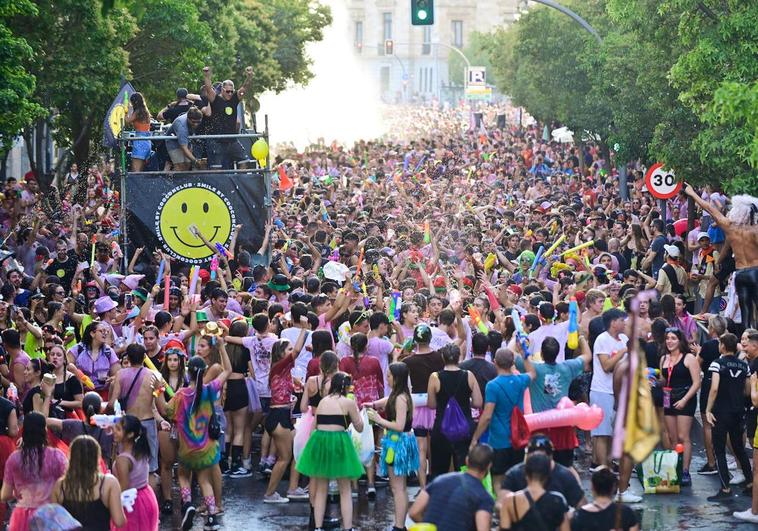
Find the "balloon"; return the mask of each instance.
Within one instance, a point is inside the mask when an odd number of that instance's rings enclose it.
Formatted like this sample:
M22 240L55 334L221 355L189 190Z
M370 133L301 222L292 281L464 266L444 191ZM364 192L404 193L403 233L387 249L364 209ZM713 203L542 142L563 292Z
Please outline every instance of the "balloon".
M603 416L603 411L599 406L595 405L589 406L585 403L574 404L569 398L563 397L556 408L539 413L525 415L525 419L531 431L537 431L541 429L571 426L575 426L583 430L591 430L595 428L602 422Z
M259 137L253 144L251 149L251 153L254 158L259 161L262 159L266 159L269 153L269 147L265 139Z
M686 233L688 224L687 218L676 220L673 224L674 229L677 236L681 236ZM697 227L699 226L699 221L696 220L694 226Z

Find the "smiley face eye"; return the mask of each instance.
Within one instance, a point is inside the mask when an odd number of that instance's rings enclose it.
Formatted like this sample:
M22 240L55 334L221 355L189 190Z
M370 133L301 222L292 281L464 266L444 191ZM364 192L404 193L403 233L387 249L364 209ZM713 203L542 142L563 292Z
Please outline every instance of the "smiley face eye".
M182 203L181 207L182 213L187 213L187 205L186 203Z
M209 206L207 202L204 202L203 205L203 212L207 214L209 210Z

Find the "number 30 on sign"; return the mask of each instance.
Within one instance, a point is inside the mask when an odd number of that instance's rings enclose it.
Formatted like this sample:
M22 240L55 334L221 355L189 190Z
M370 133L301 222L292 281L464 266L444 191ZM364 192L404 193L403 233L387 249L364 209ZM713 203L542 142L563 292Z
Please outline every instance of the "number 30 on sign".
M658 199L669 199L678 194L682 187L683 183L676 178L673 171L665 169L662 163L655 163L648 170L645 177L645 184L649 192Z

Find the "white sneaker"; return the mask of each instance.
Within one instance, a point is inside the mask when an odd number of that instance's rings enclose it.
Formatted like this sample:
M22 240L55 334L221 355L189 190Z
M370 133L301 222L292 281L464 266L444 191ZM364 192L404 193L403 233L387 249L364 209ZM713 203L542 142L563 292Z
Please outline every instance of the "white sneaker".
M738 519L741 520L754 523L758 523L758 514L753 514L751 508L749 508L744 511L733 512L733 516Z
M740 471L735 471L732 475L732 477L730 481L730 485L737 485L742 483L745 481L745 477L743 473Z
M728 457L727 455L727 465L729 470L736 470L738 469L738 465L735 458L733 456L729 455Z
M632 493L629 488L623 492L618 494L617 501L624 503L628 503L633 504L642 502L643 498L639 496Z
M278 492L274 492L272 495L264 496L263 502L270 504L281 504L288 503L289 499L281 496Z
M295 488L297 489L291 491L287 490L287 498L294 500L305 500L309 499L309 493L304 489L300 487Z

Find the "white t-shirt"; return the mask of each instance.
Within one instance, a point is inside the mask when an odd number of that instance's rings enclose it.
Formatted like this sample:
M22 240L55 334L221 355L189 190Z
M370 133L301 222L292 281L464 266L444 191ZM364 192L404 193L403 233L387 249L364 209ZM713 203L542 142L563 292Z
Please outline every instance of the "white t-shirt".
M306 377L307 367L308 363L312 357L312 352L306 348L311 346L312 338L312 333L308 330L304 344L299 356L295 360L295 365L292 371L292 376L300 379L304 382ZM292 345L296 344L300 334L301 329L296 327L292 327L282 330L280 338L289 340Z
M438 350L443 347L453 342L449 335L444 331L436 327L431 327L432 337L430 343L430 347L433 351Z
M609 355L615 351L619 351L626 348L628 340L626 335L620 334L618 340L614 339L608 332L603 332L596 340L594 344L593 355L593 375L590 390L592 391L613 394L613 374L607 372L603 369L598 356L601 354Z

